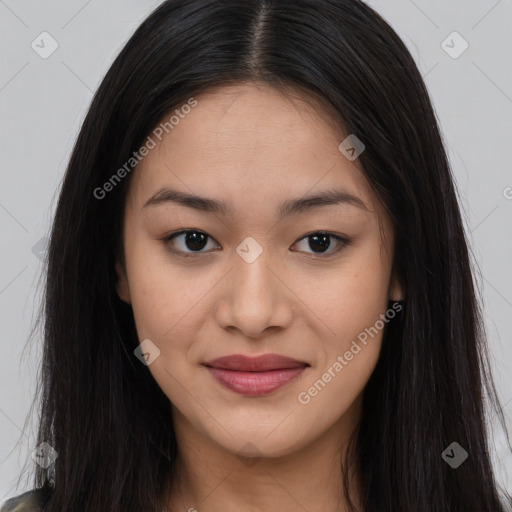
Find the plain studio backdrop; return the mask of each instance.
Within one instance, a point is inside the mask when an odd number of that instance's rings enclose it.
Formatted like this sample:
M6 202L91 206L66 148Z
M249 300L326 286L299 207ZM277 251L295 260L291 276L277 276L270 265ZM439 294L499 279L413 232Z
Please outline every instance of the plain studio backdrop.
M147 0L79 0L69 2L26 0L0 0L0 184L1 265L0 270L1 351L0 366L0 502L31 487L24 477L17 486L20 470L35 448L36 413L25 423L34 392L41 351L40 333L28 346L27 341L41 293L38 281L58 189L76 136L93 95L110 64L141 21L162 2ZM475 279L483 291L485 320L498 392L505 409L508 426L512 431L512 237L512 172L510 153L512 134L512 0L374 0L367 2L380 13L400 35L414 56L429 89L445 140L461 200L464 220L472 249L480 270ZM496 427L493 438L495 465L501 482L512 492L512 456L507 450L502 431Z

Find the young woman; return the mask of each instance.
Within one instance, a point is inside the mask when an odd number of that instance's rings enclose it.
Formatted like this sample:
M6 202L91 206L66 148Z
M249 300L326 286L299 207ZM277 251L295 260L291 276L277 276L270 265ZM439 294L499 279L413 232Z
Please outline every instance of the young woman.
M3 510L106 512L145 511L233 511L432 512L505 511L510 498L496 485L485 427L489 403L504 423L488 365L479 299L473 286L472 267L450 168L429 96L413 59L392 28L368 6L357 0L170 0L162 3L141 25L110 68L94 98L75 145L60 194L49 247L44 317L45 329L39 444L44 464L36 465L34 490L11 500Z

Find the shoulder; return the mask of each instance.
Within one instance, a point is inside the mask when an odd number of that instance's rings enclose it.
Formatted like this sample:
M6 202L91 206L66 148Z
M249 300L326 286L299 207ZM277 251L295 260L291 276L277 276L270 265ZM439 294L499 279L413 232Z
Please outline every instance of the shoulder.
M42 512L47 500L47 496L43 488L31 490L9 499L0 506L0 512Z

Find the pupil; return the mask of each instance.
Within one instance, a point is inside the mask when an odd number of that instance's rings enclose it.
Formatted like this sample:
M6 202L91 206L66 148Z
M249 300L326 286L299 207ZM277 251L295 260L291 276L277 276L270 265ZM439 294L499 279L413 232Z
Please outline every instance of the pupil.
M186 243L188 248L192 250L199 250L204 248L206 237L203 233L192 232L186 234L186 239L185 243Z
M310 235L310 240L309 245L312 250L316 252L321 252L329 247L330 243L329 239L329 235L312 235L311 237ZM315 248L314 243L318 243L320 250L316 250L319 247ZM314 241L313 246L311 242L313 239Z

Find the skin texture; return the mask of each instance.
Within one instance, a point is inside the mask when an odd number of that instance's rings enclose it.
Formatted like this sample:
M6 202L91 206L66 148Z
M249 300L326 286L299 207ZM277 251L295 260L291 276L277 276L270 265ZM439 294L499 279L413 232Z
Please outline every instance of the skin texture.
M392 274L394 232L390 219L355 161L348 160L337 147L348 134L340 133L321 106L291 89L286 97L268 86L245 84L214 89L196 97L198 104L151 150L134 172L127 197L123 229L125 266L117 262L119 298L132 305L140 342L148 338L160 349L160 355L147 367L171 402L179 451L177 466L181 478L172 489L169 509L214 512L277 510L283 511L310 510L343 511L341 459L348 437L359 421L362 392L376 364L382 339L382 328L361 349L306 405L298 400L351 346L361 332L375 324L388 309L388 301L405 298L398 277ZM267 396L242 396L220 385L201 363L221 356L233 354L257 355L275 352L310 364L300 376ZM341 189L362 199L368 210L346 204L330 205L279 219L276 211L281 202L332 188ZM208 213L170 202L143 208L144 203L164 186L231 203L234 214ZM325 253L316 253L308 235L320 231L347 237L351 242L335 252L342 243L333 238ZM210 236L201 250L185 244L185 235L166 242L161 239L183 228L197 230ZM245 261L235 250L250 235L263 251L251 264ZM189 259L171 252L170 248L191 255Z

